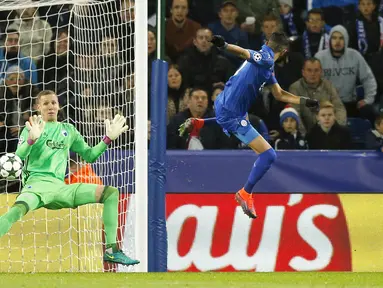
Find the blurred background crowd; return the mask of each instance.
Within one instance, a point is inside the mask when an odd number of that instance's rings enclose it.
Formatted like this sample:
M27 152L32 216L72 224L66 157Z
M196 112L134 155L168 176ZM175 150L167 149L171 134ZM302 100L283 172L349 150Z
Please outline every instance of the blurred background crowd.
M241 60L215 48L209 41L213 34L222 35L228 43L259 51L273 32L284 31L290 38L290 50L274 64L275 75L282 88L295 94L319 100L321 105L318 112L299 105L287 105L274 99L267 86L260 90L249 112L249 122L278 150L324 149L335 150L368 149L383 151L383 4L377 0L312 0L308 1L286 0L239 0L235 1L213 0L168 0L166 4L166 18L164 32L164 59L169 62L168 78L167 149L245 149L237 139L226 136L218 125L209 125L200 129L193 129L189 135L179 137L178 128L189 117L205 118L214 117L214 100L224 88L224 83L241 67ZM77 7L71 15L71 4L0 12L0 152L15 151L19 134L29 116L37 110L34 100L38 92L44 89L51 89L57 93L62 109L59 119L72 121L81 132L90 137L100 122L117 112L127 115L131 128L128 140L133 142L135 89L134 84L134 0L118 0L89 8ZM150 92L151 64L157 57L156 1L148 0L148 75Z

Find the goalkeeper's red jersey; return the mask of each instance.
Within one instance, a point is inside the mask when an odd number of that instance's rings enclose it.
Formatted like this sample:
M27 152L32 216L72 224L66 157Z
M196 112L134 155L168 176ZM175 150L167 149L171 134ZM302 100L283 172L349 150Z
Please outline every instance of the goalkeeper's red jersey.
M47 122L43 132L38 140L32 145L27 144L28 136L28 130L24 128L19 139L19 144L16 153L24 162L22 178L24 184L34 178L39 178L52 177L63 181L68 163L69 151L77 152L87 163L92 163L107 149L107 145L102 141L94 147L89 147L77 129L72 124L57 122Z

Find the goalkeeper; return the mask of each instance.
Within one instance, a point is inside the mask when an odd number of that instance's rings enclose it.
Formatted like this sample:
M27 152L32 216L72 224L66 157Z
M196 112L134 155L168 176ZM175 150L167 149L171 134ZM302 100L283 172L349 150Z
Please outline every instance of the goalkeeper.
M108 262L118 263L124 265L134 265L140 262L130 258L118 249L116 241L118 221L118 210L119 192L115 187L92 184L86 184L80 183L67 185L63 182L67 165L69 150L78 153L83 159L89 163L95 162L107 148L109 144L128 129L123 116L118 115L111 121L105 119L106 133L102 141L94 147L89 147L77 129L71 124L58 122L57 117L59 109L58 96L52 91L47 90L39 93L37 97L37 105L41 116L32 116L21 134L18 147L16 153L24 162L22 178L23 188L15 203L6 214L0 217L0 237L6 234L13 224L29 212L43 207L49 209L75 208L82 205L94 203L102 203L104 207L102 216L105 230L106 250L103 259Z

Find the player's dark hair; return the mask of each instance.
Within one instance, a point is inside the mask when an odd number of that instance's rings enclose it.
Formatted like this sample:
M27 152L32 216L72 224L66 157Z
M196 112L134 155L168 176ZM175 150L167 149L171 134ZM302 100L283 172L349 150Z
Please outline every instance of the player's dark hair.
M322 9L318 8L314 8L310 10L309 9L306 19L307 22L308 20L310 15L313 14L319 14L321 17L322 22L324 19L324 13Z
M52 95L52 94L57 96L55 92L51 90L44 90L40 92L39 92L36 99L36 103L40 103L39 102L42 96Z
M374 122L375 126L376 127L380 125L380 124L383 120L383 113L379 114L375 119L375 124Z
M275 53L280 52L287 49L289 45L289 40L285 33L283 32L273 32L271 35L269 40L267 44Z
M305 60L303 66L304 68L307 62L310 62L312 63L319 62L320 66L321 64L321 63L319 59L315 57L311 57L306 59Z

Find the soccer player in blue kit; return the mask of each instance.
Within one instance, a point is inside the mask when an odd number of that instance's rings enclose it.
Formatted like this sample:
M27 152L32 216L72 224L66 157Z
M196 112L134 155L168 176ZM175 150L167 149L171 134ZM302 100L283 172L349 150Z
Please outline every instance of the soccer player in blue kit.
M253 188L268 170L276 159L276 154L274 150L270 145L257 131L249 122L247 112L251 105L256 99L258 92L262 90L264 86L270 86L273 96L278 100L283 102L302 105L314 109L318 107L318 101L313 99L296 96L282 89L274 76L274 62L287 51L289 41L284 33L276 32L271 35L268 42L262 46L261 51L255 51L242 48L238 46L226 43L223 37L215 34L210 41L219 49L227 51L244 59L245 61L235 73L227 82L224 89L218 96L214 103L216 115L215 118L200 119L194 118L188 119L180 128L181 134L192 127L202 128L206 124L216 121L224 130L226 134L235 136L259 155L252 168L244 187L237 192L235 196L236 201L240 204L245 214L252 218L257 217L253 202L252 193Z

